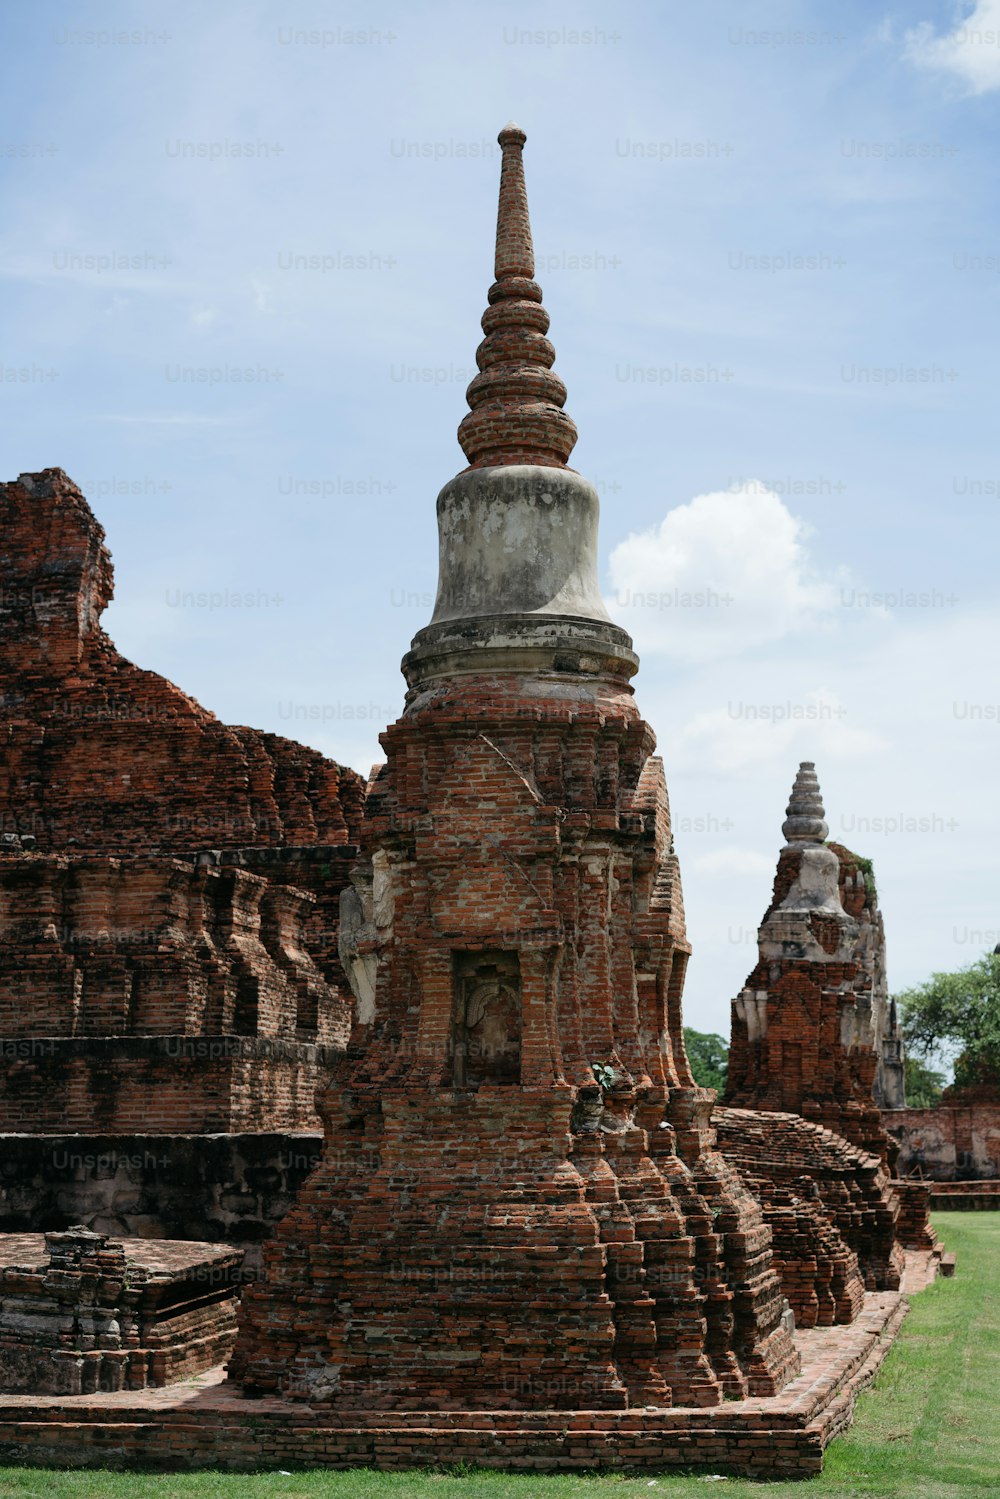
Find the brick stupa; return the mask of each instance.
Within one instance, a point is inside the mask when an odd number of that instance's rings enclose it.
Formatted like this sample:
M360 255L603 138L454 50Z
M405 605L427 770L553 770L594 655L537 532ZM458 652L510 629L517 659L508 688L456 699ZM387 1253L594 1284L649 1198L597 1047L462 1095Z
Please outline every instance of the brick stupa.
M814 763L800 764L782 828L786 841L779 857L771 903L758 930L759 960L734 1003L726 1103L741 1107L792 1112L825 1126L892 1165L891 1148L874 1095L885 1041L894 1024L885 981L884 933L874 891L855 855L827 841L828 828Z
M752 1181L781 1249L783 1284L800 1324L852 1320L860 1304L858 1273L868 1290L896 1289L901 1283L906 1247L941 1256L929 1219L929 1190L920 1182L901 1182L892 1175L898 1149L885 1127L874 1093L902 1095L902 1046L886 982L885 937L872 876L855 854L827 840L828 828L814 763L803 761L798 770L782 829L786 841L779 856L771 903L758 930L758 961L734 1002L725 1106L714 1113L722 1153ZM831 1249L830 1230L844 1241L840 1250Z
M688 947L663 769L628 682L638 665L628 636L606 616L596 577L598 498L591 484L565 465L575 440L534 269L522 164L523 131L504 128L496 268L460 439L469 464L439 495L440 572L436 609L402 664L409 688L403 716L381 736L387 757L367 800L363 852L343 907L342 942L355 983L356 1025L325 1102L325 1156L266 1252L266 1281L247 1290L230 1377L251 1394L273 1393L346 1410L593 1410L676 1404L699 1406L778 1391L799 1367L760 1205L715 1148L711 1093L694 1086L683 1046L681 1003Z

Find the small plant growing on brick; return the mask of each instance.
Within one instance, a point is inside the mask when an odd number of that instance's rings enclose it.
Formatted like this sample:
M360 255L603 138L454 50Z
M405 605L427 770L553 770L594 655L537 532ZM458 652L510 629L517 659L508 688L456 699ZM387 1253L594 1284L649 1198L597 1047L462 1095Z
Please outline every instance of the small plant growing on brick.
M611 1092L618 1080L618 1075L613 1067L607 1063L592 1063L591 1067L597 1082L605 1094Z

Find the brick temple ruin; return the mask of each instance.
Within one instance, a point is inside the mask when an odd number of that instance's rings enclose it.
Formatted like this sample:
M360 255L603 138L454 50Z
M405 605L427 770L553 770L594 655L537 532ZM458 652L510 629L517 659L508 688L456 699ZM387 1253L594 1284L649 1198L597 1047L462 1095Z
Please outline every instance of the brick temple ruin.
M115 1236L225 1240L247 1251L249 1265L317 1159L320 1123L315 1101L350 1033L352 997L338 951L339 903L357 853L366 785L357 774L281 736L225 725L171 683L123 659L101 626L114 578L103 531L79 490L61 470L51 469L0 486L0 699L3 715L0 750L0 1097L0 1229L25 1233L83 1226Z
M77 488L59 469L0 486L0 525L4 537L0 653L3 712L4 833L0 842L0 940L16 943L20 957L0 996L0 1035L23 1043L3 1060L0 1127L38 1132L183 1133L302 1128L316 1123L315 1092L330 1053L342 1049L351 1025L348 989L337 955L337 902L355 851L365 790L359 777L296 743L247 728L229 728L167 681L122 659L99 624L114 585L103 532ZM32 1037L47 1041L32 1055Z
M734 1002L725 1105L714 1113L721 1151L747 1176L764 1205L782 1267L783 1284L800 1326L854 1320L863 1289L899 1289L908 1248L940 1261L942 1251L929 1222L929 1188L894 1176L897 1150L875 1098L901 1103L904 1095L903 1049L895 1008L888 995L884 929L873 876L854 853L830 841L814 764L801 764L788 805L772 898L758 932L758 961Z
M0 1104L12 1162L2 1192L22 1218L0 1248L0 1446L27 1462L251 1468L472 1462L504 1467L727 1467L753 1473L812 1473L900 1325L905 1218L873 1090L897 1086L898 1032L885 1000L884 948L875 898L852 855L822 843L818 790L799 776L758 964L739 1000L726 1107L694 1083L682 1043L682 989L690 954L663 767L629 684L639 665L628 636L607 617L596 580L598 494L567 462L576 440L534 270L519 128L504 128L495 272L460 439L468 464L439 495L440 572L436 611L404 659L406 706L382 737L387 759L370 783L282 737L224 725L169 683L122 660L99 625L112 585L104 534L72 481L55 469L0 487L5 549L2 642L4 817L0 862ZM52 1201L43 1195L45 1142L161 1147L165 1169L129 1175L104 1224L93 1216L94 1176ZM303 1181L283 1179L253 1222L268 1233L260 1277L245 1286L234 1347L235 1232L221 1208L254 1196L278 1146L318 1157ZM184 1210L184 1172L210 1206Z

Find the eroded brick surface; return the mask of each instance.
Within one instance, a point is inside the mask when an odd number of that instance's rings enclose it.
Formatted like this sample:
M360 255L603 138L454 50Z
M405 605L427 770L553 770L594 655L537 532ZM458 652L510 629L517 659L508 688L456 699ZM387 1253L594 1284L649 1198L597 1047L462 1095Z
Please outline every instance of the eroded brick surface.
M885 938L872 876L855 854L826 840L827 828L813 765L805 762L799 770L783 829L787 840L779 857L772 899L758 933L759 959L734 1003L726 1105L717 1115L723 1153L751 1174L772 1227L783 1232L785 1290L802 1315L811 1316L813 1303L830 1313L829 1263L815 1253L817 1206L843 1244L836 1257L843 1273L843 1248L854 1256L867 1289L896 1289L900 1283L904 1246L941 1252L929 1221L929 1193L920 1183L900 1184L893 1174L898 1150L873 1096L881 1067L884 1091L892 1091L903 1060L898 1028L885 981ZM855 1292L831 1299L837 1320L850 1319L856 1300Z
M235 1275L242 1255L228 1246L151 1240L115 1240L77 1226L61 1233L0 1235L0 1391L76 1395L171 1384L213 1367L226 1357L235 1336Z
M226 725L167 680L122 658L100 624L113 592L113 571L103 531L79 489L61 469L48 469L0 486L0 525L4 540L0 576L0 674L4 727L2 770L5 785L2 831L30 835L42 851L174 853L199 849L352 844L362 812L363 785L356 773L325 760L318 752L272 734Z
M905 1109L886 1115L886 1125L899 1146L899 1168L902 1175L916 1174L931 1181L973 1182L979 1179L995 1180L1000 1178L1000 1103L982 1095L965 1103L944 1101L933 1109Z
M372 1016L358 1027L325 1105L327 1157L265 1253L268 1285L248 1290L233 1375L249 1387L351 1405L530 1408L717 1402L726 1394L774 1392L795 1368L765 1224L744 1185L712 1147L711 1096L693 1086L681 1040L681 985L689 951L662 770L629 692L604 685L511 678L451 682L421 696L383 737L388 760L368 799L363 882L371 918Z
M365 791L360 777L293 742L248 728L228 728L171 683L122 659L100 625L114 582L103 532L80 491L61 470L52 469L0 486L0 693L0 1129L48 1132L209 1131L313 1128L318 1122L313 1099L330 1053L342 1050L350 1030L349 988L338 957L339 899L355 854Z
M300 1185L319 1162L323 1136L305 1133L153 1135L141 1131L117 1135L6 1134L0 1137L0 1233L59 1230L78 1224L118 1238L175 1239L229 1244L243 1252L240 1282L261 1274L260 1247L293 1204Z

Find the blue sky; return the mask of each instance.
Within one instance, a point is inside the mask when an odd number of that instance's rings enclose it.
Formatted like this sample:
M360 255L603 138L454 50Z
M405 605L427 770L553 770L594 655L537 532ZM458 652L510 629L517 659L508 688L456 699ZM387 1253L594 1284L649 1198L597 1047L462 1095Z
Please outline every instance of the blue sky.
M118 584L105 622L123 653L171 678L226 720L284 732L364 771L379 755L378 732L403 706L398 661L429 614L436 580L435 494L464 463L456 439L491 272L501 124L522 124L539 275L580 441L572 461L602 493L602 571L610 607L642 652L637 694L666 759L694 953L685 1005L689 1024L728 1032L729 1002L753 962L755 928L767 902L785 802L799 758L816 760L832 834L876 860L895 988L971 960L1000 938L997 514L1000 496L996 401L1000 291L1000 0L882 6L867 0L560 5L78 4L42 0L2 13L5 89L0 111L0 406L4 477L57 464L83 485L108 533Z

